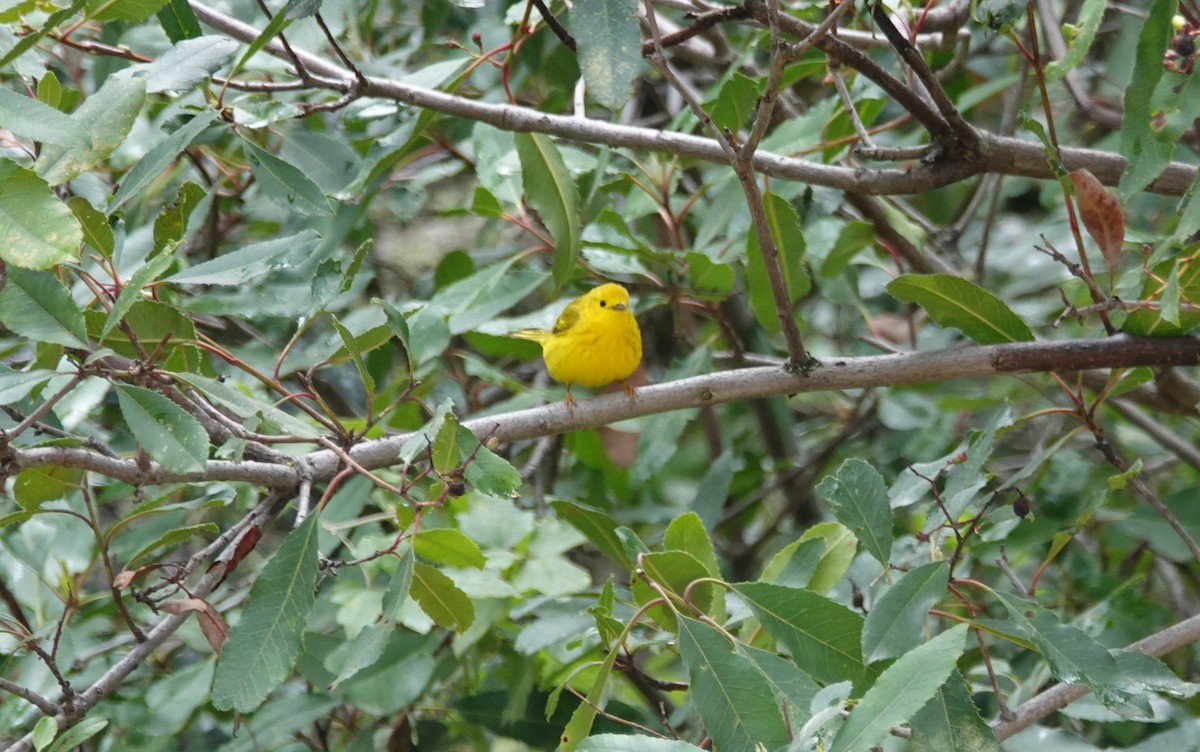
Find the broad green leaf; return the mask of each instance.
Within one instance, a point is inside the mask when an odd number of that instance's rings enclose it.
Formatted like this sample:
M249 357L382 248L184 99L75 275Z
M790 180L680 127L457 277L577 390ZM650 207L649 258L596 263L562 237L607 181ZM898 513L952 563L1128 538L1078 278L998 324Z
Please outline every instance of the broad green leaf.
M83 316L68 292L53 273L42 271L29 271L16 266L9 266L7 270L8 279L0 293L0 323L16 334L35 342L47 342L74 348L86 347L87 336Z
M958 624L900 658L883 672L854 708L833 740L831 752L867 752L888 737L893 726L904 724L932 698L954 670L957 659L963 652L967 628L966 624Z
M0 185L4 186L0 194L0 259L13 267L38 270L48 269L58 264L78 260L83 236L79 223L68 207L57 197L44 180L33 172L7 159L0 159Z
M87 199L81 196L75 196L68 201L68 205L78 221L83 231L83 240L94 249L98 251L106 258L111 258L114 251L115 241L112 229L105 214L95 209Z
M733 267L728 264L715 262L703 253L689 252L687 256L688 266L688 281L691 288L697 293L718 296L725 296L732 292L735 286L735 273Z
M950 749L959 752L1000 752L1000 746L993 731L981 717L979 711L961 674L957 670L951 672L948 680L925 706L913 716L910 725L912 733L906 752L943 752Z
M348 649L346 658L336 679L331 685L330 690L350 679L363 669L375 664L382 655L390 638L396 631L395 622L401 605L407 598L411 586L415 561L411 548L400 557L400 565L392 575L387 589L383 597L380 617L377 623L367 625L355 636Z
M34 511L45 502L60 499L79 488L84 478L83 469L54 466L42 466L25 469L16 475L13 487L13 497L19 506L28 511Z
M306 216L325 216L332 213L332 209L322 190L300 170L249 141L245 139L242 144L243 153L251 165L253 173L265 196L279 207Z
M581 231L578 207L577 187L560 154L549 137L542 134L515 133L514 138L521 166L524 190L530 206L537 211L555 242L553 277L558 286L564 286L575 272L581 246Z
M699 516L694 512L687 512L672 520L668 525L664 534L663 549L683 551L691 555L703 564L709 575L715 578L721 577L713 544Z
M315 602L315 588L318 569L318 515L314 513L289 534L261 571L250 589L240 620L231 628L218 662L212 690L212 702L217 709L249 713L258 708L272 691L291 674L297 658L308 616Z
M492 451L486 446L478 446L472 460L465 465L464 476L467 483L480 492L501 498L510 499L518 495L522 480L520 473L512 464ZM460 432L467 432L459 439L466 446L470 446L466 441L478 442L474 434L464 427L460 427Z
M590 96L597 102L613 111L619 111L629 99L634 81L643 67L641 50L642 34L637 18L638 0L591 0L575 4L568 17L572 34L577 42L579 65Z
M12 371L5 367L0 365L0 405L9 405L24 399L31 391L55 376L56 372L45 369L39 369L28 371Z
M63 88L57 77L53 71L47 71L39 80L37 84L37 99L43 103L55 109L60 109L63 97Z
M142 299L142 292L145 287L158 279L175 260L171 255L161 254L150 259L143 265L137 269L122 289L106 318L101 334L102 339L108 335L138 301ZM177 333L182 336L183 332Z
M802 534L800 541L821 540L824 544L824 549L816 568L805 588L819 594L829 592L842 578L852 561L857 549L858 541L850 530L837 522L825 522L812 526Z
M139 113L145 98L145 83L142 79L109 77L98 91L86 98L70 117L91 136L88 145L69 148L52 145L44 147L33 169L52 186L59 185L100 164L125 140Z
M550 505L557 518L569 524L578 530L601 552L627 572L632 570L633 566L617 533L617 525L612 515L566 500L551 500Z
M584 738L575 748L579 752L703 752L702 748L693 745L683 741L678 741L633 734L601 734Z
M109 720L103 717L93 715L84 718L75 725L59 734L50 746L46 748L46 752L66 752L75 749L107 727Z
M466 594L454 584L450 578L432 566L418 562L414 566L410 593L428 616L441 627L461 633L471 626L475 618L474 604Z
M197 38L202 35L202 30L187 0L168 0L166 4L158 11L156 15L163 30L173 43L178 43L187 39Z
M1187 334L1200 325L1200 314L1192 311L1175 311L1180 323L1174 324L1165 317L1170 311L1147 309L1143 308L1130 313L1122 326L1122 330L1130 334L1140 335L1171 336ZM1142 293L1145 298L1157 294L1161 284L1158 280L1166 278L1175 285L1179 299L1195 301L1200 294L1200 263L1177 263L1171 259L1153 266L1154 277L1147 279ZM1159 300L1163 308L1169 308L1170 300ZM1162 298L1168 297L1168 290L1162 290ZM1173 297L1176 292L1169 292Z
M302 419L288 413L268 402L249 395L231 384L191 373L176 373L174 377L188 384L215 402L220 404L242 416L260 415L289 434L301 438L314 439L322 435L317 429Z
M201 472L205 468L208 452L208 437L202 426L194 418L165 396L147 389L126 384L116 384L115 388L124 420L141 447L155 460L171 471L181 473Z
M158 93L168 91L183 92L208 79L228 61L237 50L239 45L236 41L220 35L211 35L178 41L173 48L143 68L147 84L147 93Z
M423 559L453 567L473 567L481 570L486 565L486 558L477 544L465 535L457 530L447 528L420 530L413 540L413 551Z
M679 650L689 674L689 696L716 750L753 750L758 743L771 750L786 745L789 740L788 727L776 700L771 684L754 663L739 655L731 641L715 629L699 621L681 616L679 620Z
M141 548L124 562L126 568L130 567L146 556L160 549L171 548L195 536L215 537L220 534L221 530L215 523L208 522L199 524L186 526L169 530Z
M141 194L145 188L175 161L181 152L187 148L215 119L215 113L208 110L192 118L180 128L164 138L146 153L138 163L122 178L114 195L109 204L109 213L114 212L133 196Z
M1118 663L1105 647L1074 627L1064 624L1052 613L1033 602L997 591L995 595L1007 609L1014 631L1033 643L1050 665L1051 673L1058 682L1086 684L1107 708L1127 718L1145 719L1153 716L1142 688L1126 678Z
M1158 175L1169 161L1174 151L1174 141L1160 137L1154 127L1153 96L1163 73L1163 53L1167 48L1172 32L1171 20L1177 5L1177 0L1151 0L1142 26L1135 53L1133 75L1125 91L1120 146L1120 152L1128 161L1128 166L1121 178L1118 188L1118 196L1123 200L1143 189Z
M826 550L825 540L811 538L806 540L798 539L788 544L775 554L764 568L760 580L794 588L807 588Z
M732 586L754 613L768 633L788 648L797 666L818 681L825 684L849 680L859 687L868 675L861 656L862 617L847 608L813 592L760 582L736 584Z
M256 243L201 263L168 277L166 281L178 284L200 284L234 286L241 285L278 270L291 267L300 260L311 255L321 241L320 236L314 230L305 230L295 235Z
M165 4L166 0L88 0L87 14L94 20L101 21L112 21L116 20L137 23L145 20L155 13Z
M206 191L196 183L186 182L179 189L179 195L173 203L163 209L155 220L153 232L155 253L160 252L172 243L183 239L192 212L207 195Z
M36 98L23 95L8 89L0 89L0 126L21 138L66 148L87 148L91 142L90 136L76 120Z
M964 279L950 275L940 274L925 275L907 274L895 279L886 286L890 295L903 302L915 303L925 310L935 322L944 327L956 327L978 344L992 344L1031 341L1035 338L1026 323L1002 301L990 292Z
M52 742L58 731L58 726L57 722L53 717L47 716L43 716L35 726L32 737L35 752L41 752Z
M837 520L853 532L866 549L886 570L889 564L892 542L892 515L886 487L882 476L869 464L859 459L851 459L844 462L834 476L826 477L818 486L818 491Z
M709 466L697 486L695 496L690 506L696 512L703 522L706 530L712 530L718 522L727 501L733 476L733 453L726 448Z
M660 590L677 597L675 609L662 605L654 606L647 611L647 615L667 630L674 632L676 628L675 610L680 610L687 613L694 609L706 614L710 612L714 598L714 584L705 583L690 587L694 582L710 576L702 563L689 553L669 550L644 554L640 560L641 568L634 574L630 586L636 601L641 605L661 597ZM649 586L647 580L657 584L658 588ZM685 606L684 599L685 594L689 597Z
M764 84L757 78L752 78L741 73L735 73L723 82L714 99L706 104L706 108L715 124L722 129L736 133L746 126L762 94Z
M803 263L806 245L801 229L801 220L796 210L789 201L773 193L768 193L763 196L764 205L789 298L789 303L793 304L811 290L811 280ZM747 236L747 268L746 273L751 307L759 324L770 332L780 332L780 322L766 266L756 233L750 231Z
M909 571L900 578L876 601L866 619L862 633L863 653L868 663L899 656L921 644L928 610L946 594L949 573L948 564L944 561L930 563Z

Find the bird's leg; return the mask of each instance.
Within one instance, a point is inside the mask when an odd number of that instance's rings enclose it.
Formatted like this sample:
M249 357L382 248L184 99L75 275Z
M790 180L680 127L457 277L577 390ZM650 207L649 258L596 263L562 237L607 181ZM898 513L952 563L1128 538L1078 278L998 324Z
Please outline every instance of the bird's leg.
M632 384L625 380L622 380L622 386L624 391L630 398L632 400L636 399L636 388Z
M576 403L571 393L571 384L567 383L566 390L565 403L569 411L573 411L575 407Z

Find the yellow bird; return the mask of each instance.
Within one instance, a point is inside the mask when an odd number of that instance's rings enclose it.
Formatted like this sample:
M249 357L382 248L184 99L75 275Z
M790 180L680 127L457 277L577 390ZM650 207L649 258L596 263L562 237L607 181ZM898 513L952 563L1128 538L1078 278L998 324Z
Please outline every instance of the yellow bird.
M570 391L573 385L594 388L628 378L637 369L642 357L641 333L635 318L629 308L629 292L620 284L606 283L595 288L570 303L558 318L552 330L531 329L514 332L510 336L535 341L541 344L547 369L552 378L567 385L566 402L569 408L575 405ZM625 391L633 397L633 388L625 383Z

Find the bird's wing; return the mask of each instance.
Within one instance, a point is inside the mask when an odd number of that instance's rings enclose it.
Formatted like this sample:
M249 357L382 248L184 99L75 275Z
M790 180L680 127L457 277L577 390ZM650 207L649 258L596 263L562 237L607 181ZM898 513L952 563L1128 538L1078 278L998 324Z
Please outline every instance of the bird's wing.
M552 330L553 334L560 334L571 328L578 323L583 302L581 298L571 302L557 319Z

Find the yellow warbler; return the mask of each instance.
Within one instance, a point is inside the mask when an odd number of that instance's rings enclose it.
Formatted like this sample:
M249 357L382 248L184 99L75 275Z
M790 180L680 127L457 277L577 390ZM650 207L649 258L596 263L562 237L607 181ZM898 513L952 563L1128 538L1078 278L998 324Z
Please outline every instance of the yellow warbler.
M595 388L629 377L637 368L643 354L640 329L629 307L629 292L620 284L606 283L595 288L570 303L558 318L552 330L531 329L514 332L509 336L536 341L541 344L547 369L552 378L567 385L566 401L569 407L575 405L570 390L573 385ZM625 390L632 396L633 388L626 383Z

